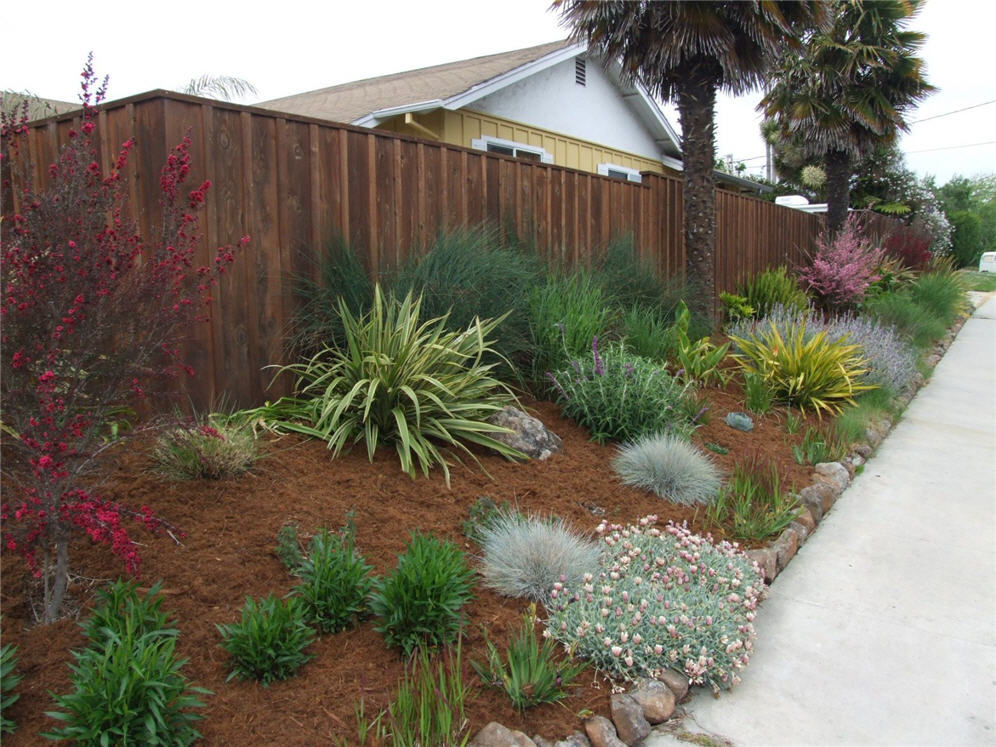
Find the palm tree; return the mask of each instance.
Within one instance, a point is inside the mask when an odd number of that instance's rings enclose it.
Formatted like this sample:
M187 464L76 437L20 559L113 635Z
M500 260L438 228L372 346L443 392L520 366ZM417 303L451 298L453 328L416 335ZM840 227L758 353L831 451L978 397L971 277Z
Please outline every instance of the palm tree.
M868 154L877 146L893 144L899 132L909 130L904 115L935 88L925 80L923 61L915 54L926 38L924 34L903 29L919 10L922 0L832 0L830 25L809 35L803 55L783 55L776 72L776 82L759 104L767 116L774 118L784 136L803 147L808 155L822 159L827 177L828 229L834 234L846 219L853 166L858 158Z
M785 46L799 46L799 32L822 18L823 10L820 2L750 1L705 2L637 0L554 0L553 7L560 11L562 22L572 28L571 38L585 42L607 62L619 59L626 73L643 84L652 95L677 102L681 126L684 169L684 230L687 276L701 287L700 311L711 309L714 300L715 186L714 104L718 88L737 95L757 87Z

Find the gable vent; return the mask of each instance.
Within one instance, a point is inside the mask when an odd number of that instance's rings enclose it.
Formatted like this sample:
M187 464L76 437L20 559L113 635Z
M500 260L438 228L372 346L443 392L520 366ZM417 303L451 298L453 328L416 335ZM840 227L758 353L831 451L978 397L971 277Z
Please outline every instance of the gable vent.
M584 57L579 56L575 58L575 80L577 85L586 86L586 61Z

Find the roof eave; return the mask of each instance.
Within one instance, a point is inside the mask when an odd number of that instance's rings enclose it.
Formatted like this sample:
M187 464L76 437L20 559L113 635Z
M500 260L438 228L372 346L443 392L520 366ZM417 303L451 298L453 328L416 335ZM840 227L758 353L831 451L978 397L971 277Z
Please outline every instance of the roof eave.
M434 99L421 102L380 109L372 112L350 122L350 124L365 127L374 127L386 120L399 115L434 110L444 105L444 101L440 99Z

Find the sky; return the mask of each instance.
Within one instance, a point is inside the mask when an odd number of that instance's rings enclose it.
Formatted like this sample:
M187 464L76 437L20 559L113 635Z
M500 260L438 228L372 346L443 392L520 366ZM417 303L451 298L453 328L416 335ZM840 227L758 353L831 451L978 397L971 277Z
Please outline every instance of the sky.
M244 101L251 103L374 76L536 45L566 37L567 32L546 0L339 0L274 2L202 0L189 5L111 0L48 0L42 3L7 2L0 17L5 32L0 47L0 88L76 102L80 69L92 50L97 73L110 75L109 100L160 88L180 89L191 79L206 74L235 76L253 82L259 94ZM920 175L932 174L941 185L957 174L965 176L996 172L996 77L993 73L992 31L996 24L996 4L990 0L931 0L910 27L929 34L923 52L928 80L940 89L908 117L912 130L900 141L910 167ZM750 173L763 173L764 147L758 131L760 116L755 110L759 93L735 99L721 95L717 105L717 156L744 162ZM665 102L663 109L677 130L679 121L674 107Z

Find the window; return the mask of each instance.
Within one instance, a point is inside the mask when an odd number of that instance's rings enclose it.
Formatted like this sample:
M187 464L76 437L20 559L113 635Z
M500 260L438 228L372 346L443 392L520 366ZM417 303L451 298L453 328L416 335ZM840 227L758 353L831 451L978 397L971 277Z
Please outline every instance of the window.
M472 148L514 157L518 159L542 163L553 163L553 156L541 147L502 139L489 136L485 136L479 139L472 139L471 144Z
M577 85L586 86L586 61L584 57L580 56L575 58L575 80Z
M598 174L609 177L639 183L643 181L641 175L638 170L610 163L603 163L598 165L597 170Z

